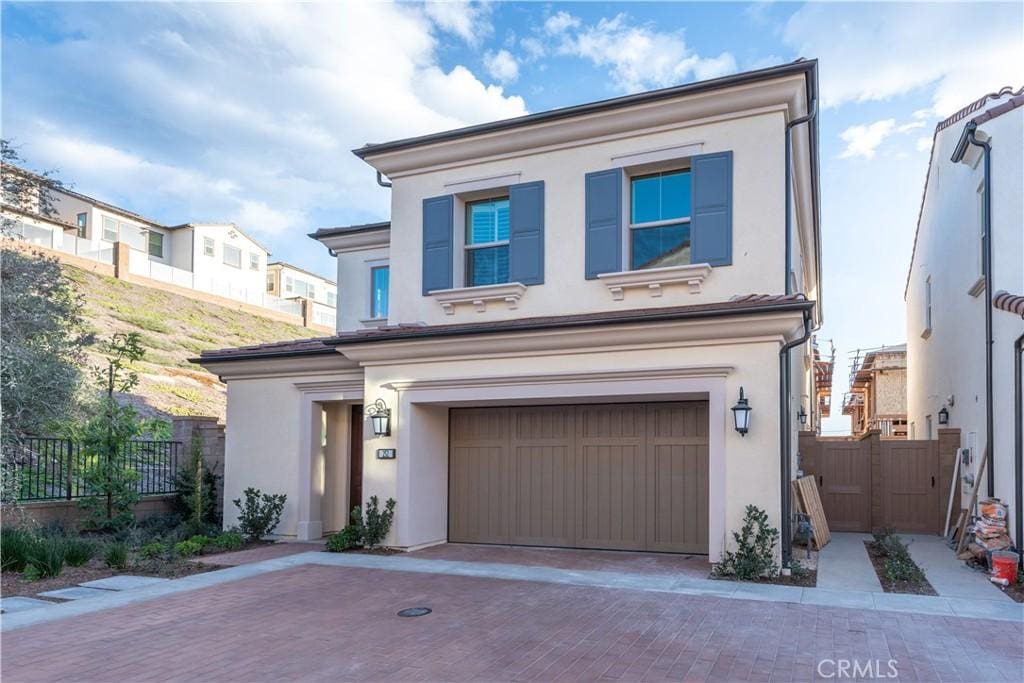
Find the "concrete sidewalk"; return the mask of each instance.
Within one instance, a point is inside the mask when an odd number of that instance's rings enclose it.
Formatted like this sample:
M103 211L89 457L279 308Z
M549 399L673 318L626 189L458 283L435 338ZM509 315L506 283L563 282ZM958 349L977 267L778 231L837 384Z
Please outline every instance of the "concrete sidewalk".
M2 630L6 631L231 582L240 579L304 565L317 565L360 568L387 571L495 579L606 588L617 588L664 593L883 611L991 619L1024 622L1024 605L1008 602L953 597L904 595L821 588L807 588L655 575L505 564L358 554L337 554L322 552L309 552L186 577L157 585L130 590L88 600L37 608L3 616Z
M989 581L985 574L970 568L962 561L957 559L952 549L947 546L941 536L906 534L900 537L907 543L910 554L915 563L923 570L930 584L940 596L981 600L991 600L1013 602L1011 598Z

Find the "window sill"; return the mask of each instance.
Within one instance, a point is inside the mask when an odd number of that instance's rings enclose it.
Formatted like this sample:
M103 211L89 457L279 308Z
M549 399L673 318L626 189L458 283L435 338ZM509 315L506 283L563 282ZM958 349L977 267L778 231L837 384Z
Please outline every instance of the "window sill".
M973 297L977 297L984 292L985 288L985 279L984 275L978 277L978 280L968 289L968 294Z
M366 318L364 319L360 319L359 321L364 327L371 328L375 328L383 326L387 324L387 318Z
M660 268L600 274L598 278L606 285L614 300L623 300L627 289L647 289L651 297L661 297L665 286L680 284L688 285L690 294L700 294L703 282L712 271L712 267L706 263L681 266L672 266Z
M517 310L519 301L526 290L526 286L517 282L492 285L429 291L429 296L438 302L447 315L454 315L456 306L463 305L472 305L478 313L486 312L487 303L499 303L504 302L509 310Z

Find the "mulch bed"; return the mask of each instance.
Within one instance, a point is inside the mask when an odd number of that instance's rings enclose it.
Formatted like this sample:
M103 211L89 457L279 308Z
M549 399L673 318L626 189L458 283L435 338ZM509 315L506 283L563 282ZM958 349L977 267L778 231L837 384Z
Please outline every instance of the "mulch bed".
M876 541L864 541L865 547L884 592L891 593L911 594L937 596L938 594L924 576L924 572L919 569L922 578L918 581L891 581L887 578L885 566L888 556L876 546Z
M177 578L213 570L218 568L190 562L161 563L160 568L148 563L129 567L123 570L113 569L105 565L102 560L93 559L85 565L78 567L65 566L60 576L32 581L28 581L18 572L3 572L0 576L0 594L4 597L16 596L35 597L40 593L74 586L86 582L123 574Z
M1020 581L1016 583L1012 584L1005 588L1001 588L1001 590L1017 603L1024 603L1024 583Z
M816 587L817 570L805 570L798 575L792 574L788 576L780 575L774 578L763 578L751 581L742 581L732 576L725 576L712 574L707 577L714 580L732 581L739 582L778 585L801 587Z

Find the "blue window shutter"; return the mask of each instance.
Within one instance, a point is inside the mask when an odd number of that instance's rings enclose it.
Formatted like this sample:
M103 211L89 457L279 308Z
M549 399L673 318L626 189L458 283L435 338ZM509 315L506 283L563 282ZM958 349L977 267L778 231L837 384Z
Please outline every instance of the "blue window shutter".
M454 200L453 194L439 197L423 199L423 236L422 293L425 295L434 290L453 288L453 258L454 226L453 222Z
M718 153L695 156L692 160L691 263L707 263L713 266L732 265L732 168L733 158L731 150Z
M594 279L601 273L622 271L622 168L617 168L585 174L585 279Z
M542 284L544 280L544 185L543 181L513 185L509 189L510 211L509 252L510 281L527 285Z

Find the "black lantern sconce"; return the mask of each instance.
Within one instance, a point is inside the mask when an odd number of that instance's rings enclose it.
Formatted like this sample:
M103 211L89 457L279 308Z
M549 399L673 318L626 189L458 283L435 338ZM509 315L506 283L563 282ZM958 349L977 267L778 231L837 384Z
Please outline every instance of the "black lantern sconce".
M800 426L806 426L808 415L804 409L802 405L797 415Z
M383 400L379 398L376 401L365 409L365 415L369 417L371 421L373 432L375 437L390 436L390 419L391 411Z
M949 412L946 406L943 406L938 413L938 424L942 426L948 425L949 421Z
M749 430L751 408L748 401L744 396L743 388L741 386L739 400L731 409L734 415L735 430L743 437Z

